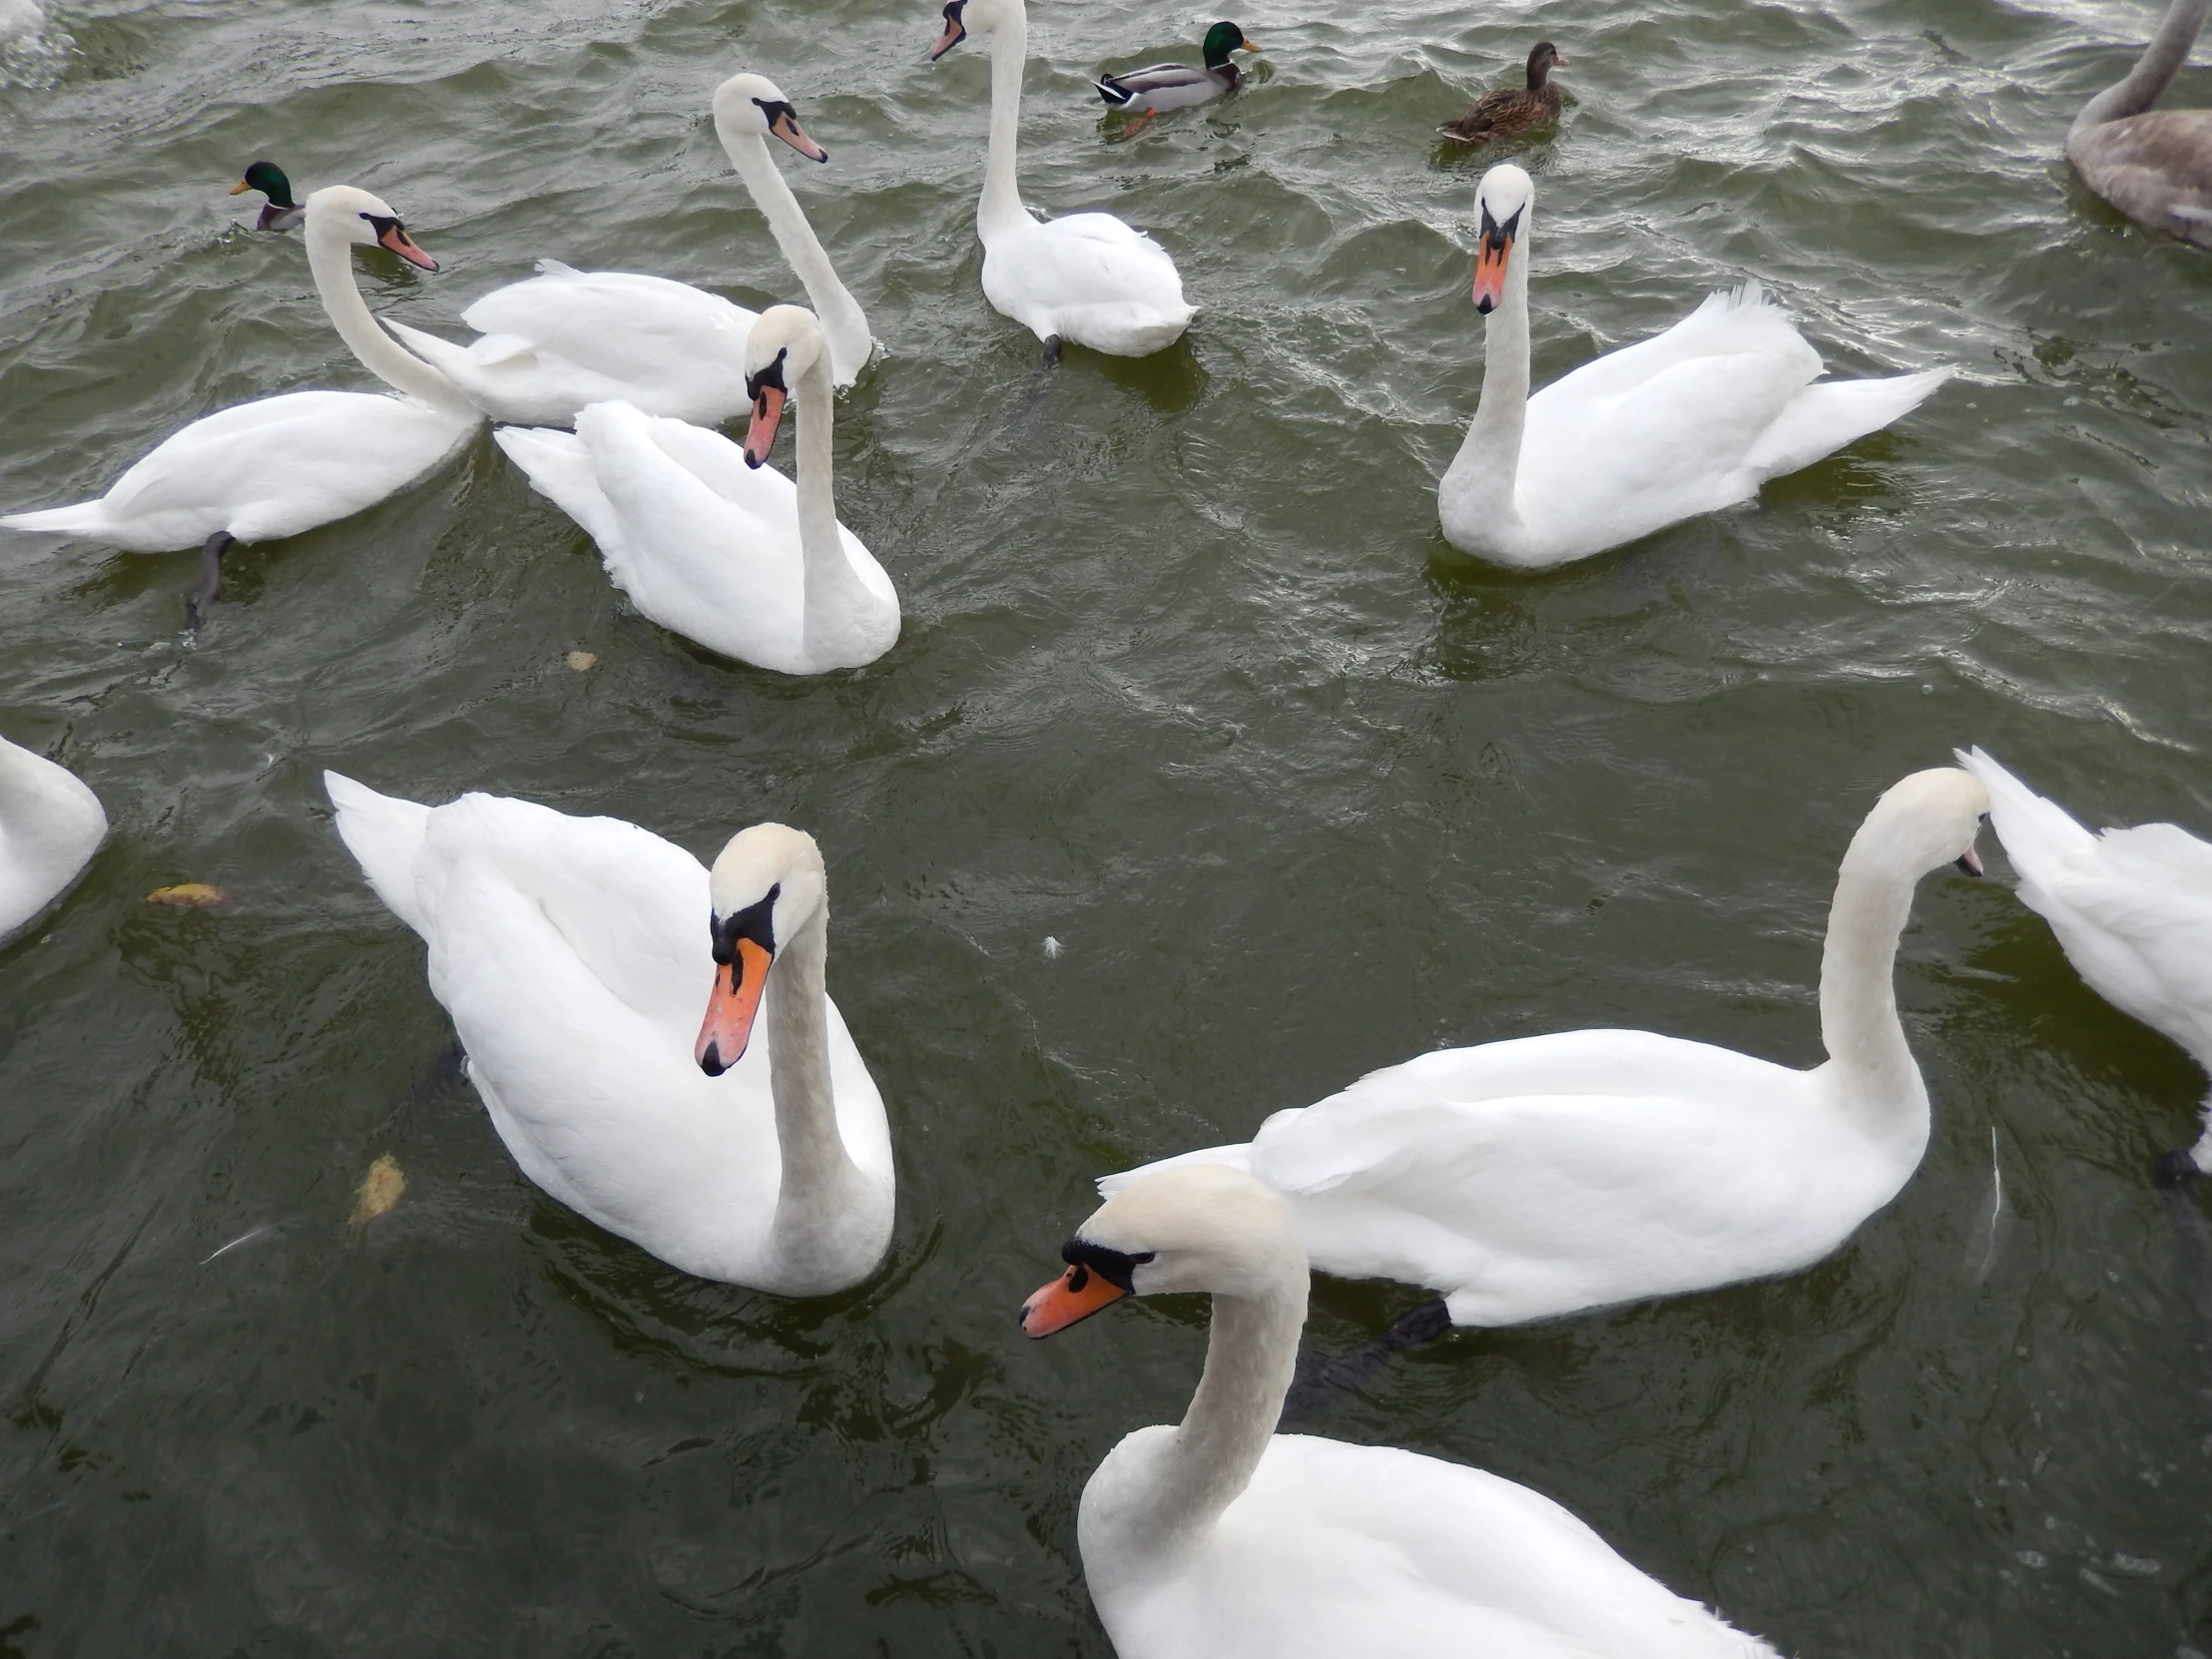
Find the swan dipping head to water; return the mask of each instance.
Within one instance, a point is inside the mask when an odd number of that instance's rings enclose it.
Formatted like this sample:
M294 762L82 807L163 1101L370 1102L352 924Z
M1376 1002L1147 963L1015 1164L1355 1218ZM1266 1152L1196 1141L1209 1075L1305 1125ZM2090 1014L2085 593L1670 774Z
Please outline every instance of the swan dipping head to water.
M1118 1189L1061 1249L1068 1271L1032 1295L1020 1310L1021 1329L1033 1340L1056 1334L1126 1295L1197 1293L1296 1301L1302 1319L1308 1265L1287 1205L1277 1193L1241 1172L1216 1166L1194 1165L1160 1172Z
M743 72L722 83L714 95L713 110L718 129L724 133L777 138L802 155L815 162L828 163L830 154L803 130L792 102L768 77Z
M827 929L827 878L820 848L810 834L778 824L766 823L745 829L730 839L712 867L710 878L712 951L716 967L714 987L694 1052L700 1066L709 1076L719 1076L745 1055L778 951L806 929Z

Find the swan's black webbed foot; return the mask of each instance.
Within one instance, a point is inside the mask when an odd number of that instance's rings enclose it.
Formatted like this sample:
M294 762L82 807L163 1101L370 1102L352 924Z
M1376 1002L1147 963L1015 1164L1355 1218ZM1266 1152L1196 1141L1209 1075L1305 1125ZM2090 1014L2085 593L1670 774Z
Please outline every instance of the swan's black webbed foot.
M1315 1413L1343 1393L1359 1390L1381 1371L1392 1355L1434 1340L1453 1329L1446 1304L1439 1299L1421 1303L1399 1318L1376 1341L1345 1356L1302 1352L1282 1413L1285 1422Z
M2181 1189L2202 1176L2202 1172L2188 1149L2174 1149L2163 1153L2154 1161L2153 1178L2156 1185L2166 1189Z
M1046 337L1043 343L1042 352L1043 365L1048 368L1056 365L1060 359L1063 343L1061 336L1054 334Z
M197 633L205 622L210 609L222 590L222 558L236 540L228 531L218 530L209 537L203 548L198 581L187 599L187 617L190 630Z

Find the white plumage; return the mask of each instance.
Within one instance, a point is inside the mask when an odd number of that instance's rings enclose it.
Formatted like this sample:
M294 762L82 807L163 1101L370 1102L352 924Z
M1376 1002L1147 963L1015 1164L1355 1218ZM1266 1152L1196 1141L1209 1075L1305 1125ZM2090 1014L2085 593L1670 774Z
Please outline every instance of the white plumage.
M4 941L42 912L77 879L106 836L108 825L104 810L92 790L67 770L0 737L0 941Z

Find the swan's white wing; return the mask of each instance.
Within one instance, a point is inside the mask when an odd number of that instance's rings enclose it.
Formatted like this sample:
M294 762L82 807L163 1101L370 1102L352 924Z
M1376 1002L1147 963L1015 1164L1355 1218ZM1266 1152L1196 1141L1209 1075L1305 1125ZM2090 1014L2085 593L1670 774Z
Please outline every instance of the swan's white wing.
M1615 349L1580 366L1542 390L1531 401L1553 394L1594 402L1623 396L1667 369L1701 358L1734 356L1749 352L1784 358L1795 366L1800 384L1812 381L1823 369L1818 353L1805 341L1787 311L1768 297L1759 283L1754 281L1710 294L1690 315L1658 335Z
M65 768L0 738L0 941L40 914L73 883L106 837L109 823L95 792Z
M1902 418L1950 377L1954 371L1946 367L1905 375L1815 382L1802 388L1754 445L1746 459L1747 470L1763 479L1780 477L1800 469Z
M126 471L97 503L10 516L11 527L97 535L137 551L169 551L198 545L220 529L248 542L290 536L363 510L423 477L461 447L478 423L393 396L324 390L282 394L220 411L183 427Z
M1302 1435L1276 1435L1248 1486L1231 1504L1188 1568L1171 1576L1135 1571L1119 1574L1093 1554L1112 1545L1110 1529L1091 1523L1093 1492L1110 1493L1126 1452L1135 1467L1165 1430L1141 1430L1112 1452L1085 1495L1083 1550L1100 1609L1119 1653L1146 1659L1337 1659L1346 1654L1389 1654L1394 1659L1463 1659L1472 1654L1519 1659L1772 1659L1772 1650L1635 1569L1574 1515L1539 1494L1488 1472L1394 1448L1362 1446Z
M372 888L387 907L421 937L428 938L429 926L416 885L416 875L431 809L418 803L383 796L340 774L324 771L324 788L336 812L335 825L341 839L358 863Z
M1191 316L1172 258L1156 242L1109 215L1093 213L1013 228L986 240L983 284L992 305L1043 335L1054 334L1099 349L1123 352L1156 350L1182 332Z

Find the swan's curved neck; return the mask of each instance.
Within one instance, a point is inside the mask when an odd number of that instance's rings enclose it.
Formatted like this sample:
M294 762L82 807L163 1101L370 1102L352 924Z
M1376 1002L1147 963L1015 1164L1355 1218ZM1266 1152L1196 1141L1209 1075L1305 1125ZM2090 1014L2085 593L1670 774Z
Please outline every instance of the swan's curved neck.
M1823 1039L1848 1100L1879 1106L1885 1116L1917 1110L1925 1125L1927 1103L1919 1069L1908 1046L1895 1000L1894 973L1898 944L1909 916L1919 872L1902 871L1864 827L1844 856L1832 905L1819 986Z
M2186 59L2212 5L2212 0L2173 0L2155 35L2126 77L2090 101L2073 122L2072 132L2148 111L2170 83Z
M1007 17L993 28L991 55L991 109L986 176L977 214L978 234L986 243L1008 227L1026 227L1034 223L1020 202L1016 166L1019 119L1026 62L1026 13L1019 0L1006 7Z
M727 155L769 225L786 262L797 276L830 340L842 379L856 373L872 350L872 339L862 310L837 276L797 199L760 135L728 127L717 121L717 130Z
M1275 1431L1293 1376L1307 1309L1308 1277L1303 1258L1261 1295L1214 1295L1207 1364L1188 1410L1157 1466L1150 1490L1126 1518L1131 1548L1170 1553L1195 1543L1249 1483Z
M1530 236L1525 229L1514 245L1500 300L1485 319L1484 375L1478 406L1450 469L1460 496L1459 511L1506 523L1517 523L1520 517L1516 482L1526 414L1530 374L1530 333L1526 298Z
M797 386L795 462L798 525L803 569L802 643L812 656L834 655L840 637L853 618L873 612L879 603L857 576L843 548L833 492L833 391L827 353L818 353L814 362L800 374Z
M865 1211L864 1181L845 1148L837 1125L829 1051L826 993L827 900L779 951L769 979L763 1012L770 1046L772 1095L782 1178L769 1246L774 1259L792 1270L811 1268L828 1275L826 1283L844 1283L841 1239L851 1217Z
M305 229L308 265L319 297L336 331L364 367L398 391L437 410L482 419L482 415L444 374L403 348L377 322L358 290L351 261L352 245L342 224L310 214Z

